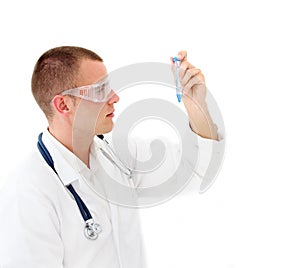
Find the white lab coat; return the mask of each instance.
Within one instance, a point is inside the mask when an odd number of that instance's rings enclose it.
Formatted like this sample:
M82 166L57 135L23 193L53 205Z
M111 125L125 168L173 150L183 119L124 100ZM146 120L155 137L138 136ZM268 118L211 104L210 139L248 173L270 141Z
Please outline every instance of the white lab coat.
M120 182L135 187L145 184L156 183L154 179L159 179L161 174L166 174L176 167L176 154L180 155L180 149L176 146L169 147L166 163L156 175L151 177L152 181L145 175L138 175L130 180L103 155L97 153L99 148L105 149L106 145L104 141L96 138L91 150L90 160L91 170L87 167L48 133L46 130L43 135L43 141L52 156L59 178L47 164L37 150L26 159L17 169L0 195L0 268L40 268L44 267L55 268L63 267L68 268L100 267L111 268L141 268L146 267L138 213L137 209L124 207L113 204L100 197L96 192L103 186L96 177L101 178L104 169L114 178ZM102 231L97 240L91 241L84 236L84 221L72 196L64 186L71 183L90 211L96 223L101 225ZM201 184L203 175L212 156L211 145L218 142L199 138L201 157L199 164L195 170L195 179ZM149 145L139 141L132 146L138 158L143 159L143 155L149 154Z

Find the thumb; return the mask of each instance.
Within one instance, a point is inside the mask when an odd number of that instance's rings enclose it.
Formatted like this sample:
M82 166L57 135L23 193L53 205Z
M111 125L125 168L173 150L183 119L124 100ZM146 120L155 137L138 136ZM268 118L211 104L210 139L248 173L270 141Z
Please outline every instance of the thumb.
M185 50L180 51L178 52L178 56L177 56L179 60L183 61L187 61L187 51Z

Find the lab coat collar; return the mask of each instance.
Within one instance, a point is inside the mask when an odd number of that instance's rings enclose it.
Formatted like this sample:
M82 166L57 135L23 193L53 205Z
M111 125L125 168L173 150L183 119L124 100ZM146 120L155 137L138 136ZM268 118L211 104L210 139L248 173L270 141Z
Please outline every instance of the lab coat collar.
M52 158L54 162L54 166L62 182L65 186L70 184L75 181L79 180L83 174L86 174L90 172L87 166L76 156L50 134L48 130L43 133L42 139L45 145L50 153Z

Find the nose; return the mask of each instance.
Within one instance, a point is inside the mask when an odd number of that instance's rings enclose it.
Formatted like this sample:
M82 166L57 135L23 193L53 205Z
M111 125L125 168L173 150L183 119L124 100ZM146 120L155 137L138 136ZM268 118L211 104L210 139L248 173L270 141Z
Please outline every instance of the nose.
M108 104L118 103L116 102L118 102L120 98L119 97L115 92L114 90L111 90L110 94L111 96L109 97Z

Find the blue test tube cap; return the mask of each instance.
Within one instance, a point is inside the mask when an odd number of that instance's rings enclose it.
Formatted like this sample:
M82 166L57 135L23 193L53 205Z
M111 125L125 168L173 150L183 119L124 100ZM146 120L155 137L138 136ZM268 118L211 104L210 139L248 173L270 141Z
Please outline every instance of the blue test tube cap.
M182 94L178 94L177 92L176 96L177 95L178 102L181 102L182 96Z

